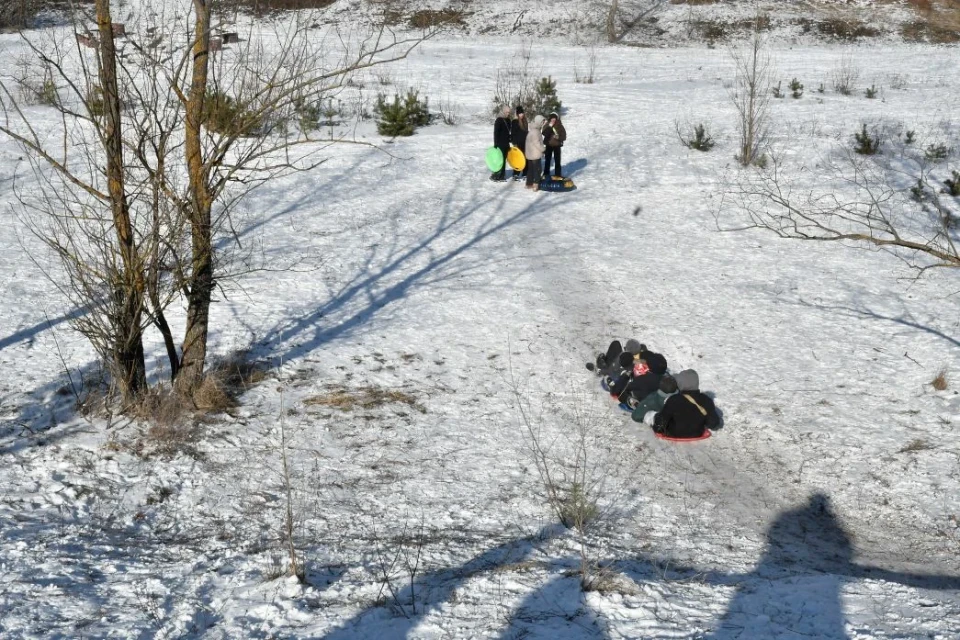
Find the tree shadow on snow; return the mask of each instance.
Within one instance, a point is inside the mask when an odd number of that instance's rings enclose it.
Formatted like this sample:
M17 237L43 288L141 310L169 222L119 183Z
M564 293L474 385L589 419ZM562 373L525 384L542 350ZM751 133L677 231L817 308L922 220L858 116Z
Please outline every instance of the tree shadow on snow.
M527 560L540 544L560 535L567 530L560 524L544 526L534 535L509 540L483 552L458 567L431 571L396 592L387 606L376 605L362 611L336 629L325 636L325 640L351 640L364 637L393 638L404 638L428 615L444 604L448 603L456 590L464 585L473 576Z
M305 315L282 323L270 330L261 341L273 356L285 361L307 355L332 340L348 336L375 316L419 289L451 289L464 284L459 281L465 276L490 264L492 258L477 250L486 241L551 209L555 205L549 198L539 197L518 211L503 215L508 201L522 194L504 188L492 199L475 192L465 199L456 197L456 188L443 199L439 218L430 233L404 245L399 220L392 219L396 229L386 247L376 243L368 247L363 267L329 294L326 301ZM411 206L409 202L399 206Z
M82 308L76 308L71 311L53 319L46 319L28 328L19 330L0 340L0 350L25 341L27 342L26 348L31 348L36 337L45 331L64 322L70 321L84 316L88 311Z

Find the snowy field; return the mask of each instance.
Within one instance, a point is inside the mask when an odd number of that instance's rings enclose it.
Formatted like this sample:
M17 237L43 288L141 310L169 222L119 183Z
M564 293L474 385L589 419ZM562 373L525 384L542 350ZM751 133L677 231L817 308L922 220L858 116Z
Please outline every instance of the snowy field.
M227 288L214 307L215 353L243 350L269 366L267 379L244 394L240 408L198 426L192 455L139 455L131 446L147 427L124 418L85 418L74 413L70 381L96 369L92 349L68 328L73 314L39 270L53 260L16 220L12 178L31 180L13 143L0 139L0 455L0 637L19 638L937 638L960 637L960 281L956 272L932 271L918 279L893 255L830 244L787 241L760 232L718 232L733 214L721 201L736 172L734 110L726 94L733 66L724 48L599 48L595 84L575 84L572 69L585 50L557 44L534 46L532 62L557 80L569 137L562 158L579 189L569 194L531 193L518 183L492 184L481 160L493 132L490 105L497 69L518 54L518 41L435 39L389 70L390 91L412 86L461 115L458 125L435 124L406 139L382 140L369 120L357 126L356 137L384 148L339 145L320 168L269 185L246 200L236 231L248 246L291 271L253 273ZM804 82L804 97L772 101L773 153L809 170L850 141L862 122L917 132L918 145L947 141L955 150L939 171L960 166L958 49L887 44L875 48L774 47L778 79ZM631 337L666 355L672 371L694 366L724 415L725 426L704 444L663 443L615 407L582 366L612 339ZM577 430L587 433L591 473L604 478L600 520L583 545L551 515L530 452L529 425L555 453L573 447ZM307 566L306 585L285 576L280 426L290 442L298 548ZM829 90L829 75L847 52L861 69L861 90L846 98ZM719 144L706 155L683 148L674 133L676 123L705 123ZM369 406L331 406L332 391L360 394L367 388L397 393ZM584 593L579 587L581 551L604 567L604 588ZM950 385L942 392L928 384L945 367ZM882 90L873 101L861 93L871 82Z

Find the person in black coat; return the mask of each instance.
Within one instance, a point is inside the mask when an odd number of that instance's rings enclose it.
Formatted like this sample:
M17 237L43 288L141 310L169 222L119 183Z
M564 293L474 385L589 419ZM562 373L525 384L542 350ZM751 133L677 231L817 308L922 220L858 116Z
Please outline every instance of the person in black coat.
M551 158L556 162L552 176L562 176L561 169L561 148L566 140L567 134L558 114L555 112L549 114L547 124L543 127L544 143L546 147L545 153L544 174L549 176L550 170Z
M504 163L500 170L491 175L491 180L500 182L505 181L506 158L510 148L511 140L511 111L509 106L504 105L501 111L501 115L496 118L494 125L494 145L503 153Z
M703 436L707 428L715 431L720 425L720 418L713 400L699 390L699 380L697 372L689 368L675 375L678 388L678 392L666 401L662 410L654 418L654 431L675 438L697 438Z
M526 139L529 129L528 122L524 114L524 110L522 106L517 106L514 111L515 117L511 124L511 144L525 154ZM513 181L519 181L527 176L528 172L528 167L525 163L523 171L513 171Z
M616 394L619 402L625 403L629 406L635 406L650 394L658 390L661 379L667 370L667 361L663 355L649 350L645 345L641 344L637 353L633 355L634 360L633 367L627 374L620 377L611 387L611 394Z
M621 374L633 368L633 355L640 352L643 345L634 339L628 339L623 347L618 339L611 342L606 352L597 355L594 363L587 363L586 368L591 371L595 371L597 375L612 381L618 379Z

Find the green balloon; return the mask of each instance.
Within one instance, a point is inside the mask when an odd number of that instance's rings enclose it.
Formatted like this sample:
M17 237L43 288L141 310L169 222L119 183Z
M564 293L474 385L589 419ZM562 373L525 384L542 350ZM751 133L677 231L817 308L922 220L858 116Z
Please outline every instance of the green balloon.
M498 172L504 165L504 157L502 151L496 147L490 147L487 151L485 157L485 161L488 168L491 172Z

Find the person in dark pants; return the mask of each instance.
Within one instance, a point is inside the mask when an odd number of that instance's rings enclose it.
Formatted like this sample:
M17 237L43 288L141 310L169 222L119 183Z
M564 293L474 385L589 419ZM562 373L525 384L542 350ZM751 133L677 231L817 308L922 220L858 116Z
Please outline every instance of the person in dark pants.
M509 106L504 105L501 111L501 115L496 118L494 125L494 146L498 148L503 154L504 162L500 170L492 174L490 179L494 181L501 182L505 181L506 158L510 148L511 140L511 111Z
M555 166L553 176L562 176L561 169L561 149L566 139L566 131L558 115L555 111L554 113L549 114L547 125L543 128L544 142L546 147L545 156L544 171L545 175L550 173L551 158L555 158Z
M528 122L524 114L524 110L522 106L517 106L514 111L515 117L511 124L511 141L512 145L518 148L521 152L525 152L526 139L529 128ZM523 171L513 171L513 181L519 181L528 175L528 168L525 164Z
M538 114L534 118L532 125L528 132L525 147L526 164L524 172L526 176L526 188L536 191L539 190L539 185L541 178L542 168L541 164L543 155L545 148L542 141L541 131L545 121L544 117ZM618 350L620 349L619 342L615 341Z

